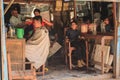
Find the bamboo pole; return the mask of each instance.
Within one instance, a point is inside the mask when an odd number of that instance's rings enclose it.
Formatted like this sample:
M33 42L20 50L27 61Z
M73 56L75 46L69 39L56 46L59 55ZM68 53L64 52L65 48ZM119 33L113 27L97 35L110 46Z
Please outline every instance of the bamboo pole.
M5 9L4 16L8 10L11 6L13 4L14 0L11 0L9 4Z
M113 74L113 77L118 78L120 74L120 72L119 71L120 69L119 69L119 66L120 66L119 62L120 64L119 57L120 57L120 54L119 54L120 52L119 51L120 49L119 48L120 48L120 46L118 46L120 42L118 39L119 39L119 33L120 33L120 29L119 29L120 28L120 25L119 25L120 23L119 24L117 24L117 19L116 16L119 18L120 18L120 10L119 9L120 9L120 3L118 4L119 7L118 7L118 15L116 15L117 13L116 13L116 8L117 7L115 2L113 3L113 17L114 17L114 24L115 24L115 34L114 34L114 37L115 37L115 42L114 43L115 43L115 52L114 52L114 70L113 70L114 72L113 72L114 74ZM119 22L120 22L120 21Z

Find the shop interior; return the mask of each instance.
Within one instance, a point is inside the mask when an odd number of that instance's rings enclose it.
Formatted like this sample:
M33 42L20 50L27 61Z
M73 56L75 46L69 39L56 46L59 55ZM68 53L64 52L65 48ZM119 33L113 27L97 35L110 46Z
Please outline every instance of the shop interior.
M74 1L67 0L59 1L61 0L57 0L55 1L46 2L42 3L43 2L38 3L34 2L33 4L32 2L26 3L13 3L5 15L6 39L7 38L11 39L16 38L10 35L10 22L9 22L11 15L11 11L14 7L15 8L17 9L19 14L20 14L26 18L22 21L25 21L30 19L35 16L34 15L33 12L35 8L40 9L41 13L40 13L42 17L46 19L54 24L53 26L57 34L58 38L57 43L59 43L59 49L52 54L47 59L45 66L46 66L45 69L44 80L55 80L59 78L62 80L63 77L66 78L66 76L72 77L76 77L78 78L82 76L86 76L90 75L95 76L105 73L103 74L112 74L113 72L113 64L114 50L113 52L114 44L114 38L113 40L114 34L114 25L113 7L113 3L111 2L100 2L80 1L76 1L74 4ZM86 44L85 62L86 66L81 68L75 68L72 66L72 64L77 65L76 57L75 53L71 54L71 59L70 56L68 56L69 51L69 47L67 45L65 36L66 32L66 30L72 25L70 25L72 20L73 20L77 21L78 25L78 29L79 29L81 33L81 37L84 37ZM106 20L109 20L109 26L110 26L108 31L105 30L104 26L104 22L108 23L107 22ZM92 26L89 26L89 29L84 26L83 25L83 29L81 26L84 22L85 23ZM4 4L5 8L7 7L8 3L9 2L5 2ZM38 79L42 79L42 75L38 75ZM20 24L19 27L25 26L27 25ZM72 61L70 62L70 58ZM66 61L67 58L67 63Z

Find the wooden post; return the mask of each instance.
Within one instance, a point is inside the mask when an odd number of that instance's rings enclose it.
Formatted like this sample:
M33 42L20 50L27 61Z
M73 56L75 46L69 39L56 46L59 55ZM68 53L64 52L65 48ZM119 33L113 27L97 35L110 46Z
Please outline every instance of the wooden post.
M91 9L92 21L94 21L93 15L94 17L93 6L93 2L91 0L90 5L91 3Z
M89 62L89 58L88 45L88 40L85 41L86 47L86 63L87 71L88 73Z
M2 69L0 71L2 71L2 79L0 80L8 80L8 76L7 63L7 59L6 50L6 46L5 41L6 43L5 36L5 31L4 18L4 12L3 8L4 10L3 0L0 0L0 31L1 31L0 35L1 45L1 49L0 47L1 51L1 56L0 57L2 58L2 62L0 62L1 65L2 63Z
M113 4L113 13L114 17L115 31L115 37L114 35L115 39L115 47L114 51L115 49L114 54L114 70L113 68L114 74L112 75L116 78L118 78L120 74L120 59L119 61L120 55L120 9L119 11L120 7L120 3L118 3L118 7L117 12L119 13L116 13L116 9L117 7L115 1ZM118 18L118 20L119 22L117 26L117 21L116 14L118 14L117 16Z
M76 0L74 0L74 18L76 19L77 18L76 9Z
M118 7L119 10L118 15L119 13L119 17L117 16L119 18L118 22L119 20L119 23L116 25L119 25L119 30L118 28L119 32L120 33L120 1L119 3L119 9ZM119 56L118 60L119 58L118 62L119 61L118 65L119 63L119 77L120 75L120 50L118 54ZM118 42L119 40L120 42L120 34L118 36L119 38ZM120 45L119 43L118 45Z

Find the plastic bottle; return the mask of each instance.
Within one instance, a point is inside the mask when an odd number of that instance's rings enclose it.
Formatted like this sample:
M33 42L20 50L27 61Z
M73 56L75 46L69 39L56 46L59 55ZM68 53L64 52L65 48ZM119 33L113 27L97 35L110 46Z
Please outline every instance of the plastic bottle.
M11 38L15 37L15 28L13 26L12 27L10 23L9 26L10 36Z
M7 39L7 27L5 27L5 35Z
M103 33L107 32L105 30L105 24L102 20L101 25L101 32Z
M13 37L13 31L11 25L9 27L10 33L10 37Z
M13 37L15 37L15 29L16 28L12 27L13 33L12 31Z

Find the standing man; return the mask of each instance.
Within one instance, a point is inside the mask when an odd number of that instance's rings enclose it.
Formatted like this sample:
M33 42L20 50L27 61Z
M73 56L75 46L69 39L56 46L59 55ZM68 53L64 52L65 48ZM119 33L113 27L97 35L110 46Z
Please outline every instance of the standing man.
M43 22L42 23L43 26L45 24L49 26L53 26L53 23L50 22L45 19L42 18ZM40 13L41 11L39 9L35 9L34 11L34 15L37 16L41 16Z

